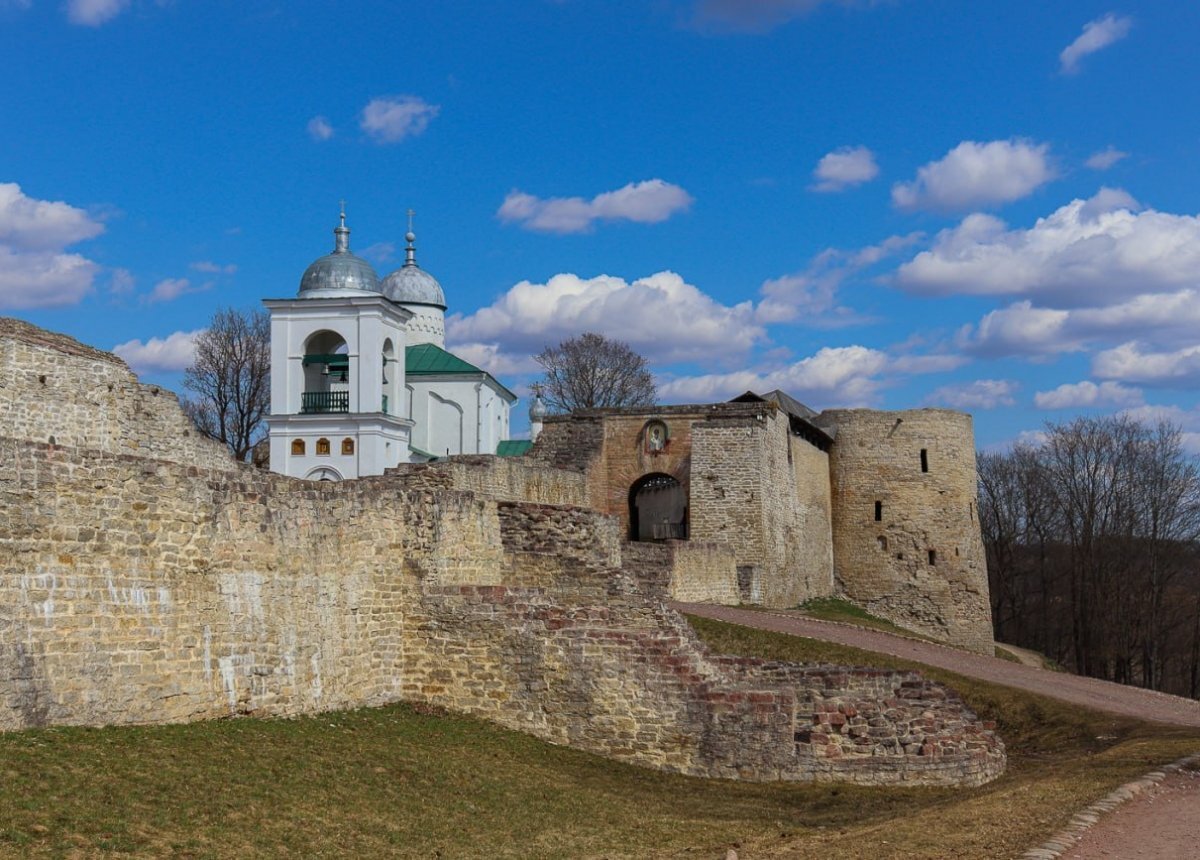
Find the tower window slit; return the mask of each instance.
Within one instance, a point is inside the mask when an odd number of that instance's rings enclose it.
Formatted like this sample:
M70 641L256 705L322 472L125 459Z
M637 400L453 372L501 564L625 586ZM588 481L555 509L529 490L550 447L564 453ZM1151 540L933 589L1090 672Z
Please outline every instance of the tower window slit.
M928 552L928 561L930 566L936 565L936 551L931 548Z
M920 464L922 473L926 473L929 471L928 462L928 454L927 449L920 449Z
M882 521L883 505L882 501L876 501L874 509L874 518L876 522Z

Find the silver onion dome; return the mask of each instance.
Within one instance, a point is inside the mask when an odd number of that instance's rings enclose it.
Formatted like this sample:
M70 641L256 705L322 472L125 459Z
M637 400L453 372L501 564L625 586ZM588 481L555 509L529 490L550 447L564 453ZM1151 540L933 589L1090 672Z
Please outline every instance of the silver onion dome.
M436 279L417 265L415 259L415 235L410 228L405 237L407 243L405 264L387 276L382 281L381 290L386 297L399 304L417 304L435 306L445 311L446 305L443 290Z
M343 207L338 228L334 229L335 247L333 252L318 259L309 266L302 277L299 291L300 295L317 291L348 290L375 292L381 291L378 275L369 262L350 252L349 245L350 230L345 226L345 213Z
M534 399L529 409L529 417L531 421L542 421L548 416L548 410L541 398L540 391L535 390L534 395Z

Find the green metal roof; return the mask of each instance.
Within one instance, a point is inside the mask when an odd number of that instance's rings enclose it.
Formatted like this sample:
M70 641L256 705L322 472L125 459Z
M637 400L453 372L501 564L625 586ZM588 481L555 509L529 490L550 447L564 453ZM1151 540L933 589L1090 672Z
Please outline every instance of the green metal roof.
M406 374L412 375L431 374L482 374L484 371L433 344L428 343L406 347Z
M514 402L519 398L485 371L433 344L425 343L405 348L405 376L440 375L462 375L483 376L491 380Z
M532 448L533 444L531 440L506 440L499 442L497 450L497 456L504 457L512 457L523 456Z

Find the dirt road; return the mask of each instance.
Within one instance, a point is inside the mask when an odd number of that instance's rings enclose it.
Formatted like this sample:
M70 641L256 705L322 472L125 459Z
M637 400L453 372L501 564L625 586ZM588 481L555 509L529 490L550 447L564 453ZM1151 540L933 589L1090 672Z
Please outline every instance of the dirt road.
M811 619L796 612L747 610L716 605L672 603L673 608L686 613L766 630L838 643L908 659L980 679L1014 687L1102 711L1164 723L1200 727L1200 701L1193 700L1019 664L988 656L973 654L949 647L848 625Z

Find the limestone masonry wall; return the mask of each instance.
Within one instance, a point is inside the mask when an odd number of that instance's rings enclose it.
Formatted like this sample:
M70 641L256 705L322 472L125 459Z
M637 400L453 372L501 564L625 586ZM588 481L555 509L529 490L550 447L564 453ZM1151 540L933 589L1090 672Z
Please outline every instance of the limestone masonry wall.
M830 454L833 501L833 547L838 588L850 599L897 624L981 653L991 653L993 645L985 559L975 506L977 497L974 439L970 415L943 409L923 409L906 411L836 410L821 413L820 422L836 428L836 442Z
M205 468L230 470L238 468L225 448L198 433L180 409L176 395L155 385L142 385L119 357L86 346L64 336L48 332L18 320L0 317L0 366L6 370L0 377L0 433L11 437L59 445L172 460Z
M441 705L617 759L699 776L977 785L1004 770L1003 744L951 691L909 673L794 666L714 657L665 603L674 566L654 557L670 547L627 549L617 520L583 507L498 498L506 493L575 494L579 484L535 480L535 472L501 465L494 477L463 477L493 461L450 469L450 488L432 479L447 470L421 470L341 483L308 483L244 467L207 468L185 462L194 443L161 428L144 429L158 456L113 452L112 436L86 437L98 447L51 445L36 436L68 415L98 423L128 420L110 403L93 401L93 381L57 387L54 403L21 419L31 438L0 437L0 730L51 724L158 723L241 714L290 714L405 700ZM66 344L59 353L87 365L109 361ZM0 334L0 357L22 354ZM180 426L181 414L163 418L168 429ZM453 488L473 481L481 492ZM15 370L0 363L0 379Z

